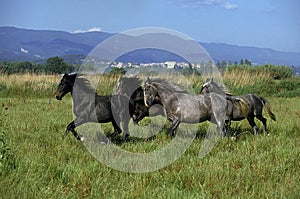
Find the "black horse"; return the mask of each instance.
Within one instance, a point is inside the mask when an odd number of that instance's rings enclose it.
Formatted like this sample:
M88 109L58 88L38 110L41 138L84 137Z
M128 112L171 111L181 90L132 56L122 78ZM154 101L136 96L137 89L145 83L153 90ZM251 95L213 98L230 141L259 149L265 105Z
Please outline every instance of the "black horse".
M202 86L200 93L204 94L205 93L222 93L226 94L227 105L226 116L225 126L227 131L229 129L231 124L231 120L238 121L242 120L246 118L253 129L255 136L258 132L258 128L254 120L255 117L263 123L264 129L263 128L265 135L267 132L267 127L266 123L267 119L263 117L262 112L263 106L271 118L272 120L276 121L276 118L274 114L271 110L271 107L268 101L264 98L253 94L249 94L238 96L234 96L226 91L225 87L219 85L211 79L207 79L205 83Z
M142 80L141 80L137 77L126 77L124 76L119 79L116 89L116 94L123 94L129 97L133 103L133 108L130 110L134 111L130 113L133 120L133 121L136 125L140 121L145 117L155 116L160 115L165 115L164 112L163 108L161 105L161 103L157 97L154 102L156 105L151 108L151 109L147 107L146 106L144 102L144 91L141 85L142 84Z
M61 100L66 94L70 92L72 96L73 102L73 111L76 117L73 121L68 124L66 131L66 135L70 130L76 138L81 141L84 140L83 136L78 134L75 130L75 128L83 124L88 122L101 123L106 123L111 122L114 128L114 132L109 137L113 137L121 133L120 122L122 121L123 134L124 140L129 136L128 124L130 119L129 112L132 112L131 108L133 107L132 103L125 95L119 94L120 95L99 96L91 86L88 80L83 78L77 77L77 74L64 74L63 78L58 86L56 93L56 99Z
M171 136L175 136L175 132L177 128L181 122L188 123L198 123L206 121L210 121L218 126L218 131L222 131L224 123L226 107L226 103L225 96L216 93L208 94L190 95L184 90L178 86L165 80L159 79L150 80L149 77L145 83L144 92L144 97L145 105L148 107L152 106L155 98L159 98L166 112L167 118L171 122L171 126L170 130Z

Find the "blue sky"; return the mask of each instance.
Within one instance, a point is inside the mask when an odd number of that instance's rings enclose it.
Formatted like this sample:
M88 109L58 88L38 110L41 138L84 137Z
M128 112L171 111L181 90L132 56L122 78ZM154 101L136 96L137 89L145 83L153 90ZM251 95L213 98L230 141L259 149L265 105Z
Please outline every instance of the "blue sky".
M0 0L0 26L13 26L23 28L35 29L60 30L71 32L76 32L92 30L116 33L135 28L148 27L157 27L173 29L182 33L198 41L216 43L225 43L246 46L252 46L268 48L272 48L278 50L300 52L300 0L179 0L84 0Z

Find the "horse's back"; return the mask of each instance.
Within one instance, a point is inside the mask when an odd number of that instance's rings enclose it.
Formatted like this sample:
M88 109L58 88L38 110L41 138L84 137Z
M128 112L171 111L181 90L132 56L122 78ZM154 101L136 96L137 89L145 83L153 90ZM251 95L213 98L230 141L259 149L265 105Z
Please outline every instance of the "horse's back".
M243 98L241 99L246 101L249 107L251 112L255 115L258 115L262 113L263 105L262 98L260 96L253 94L245 94L247 95L243 95L239 97Z

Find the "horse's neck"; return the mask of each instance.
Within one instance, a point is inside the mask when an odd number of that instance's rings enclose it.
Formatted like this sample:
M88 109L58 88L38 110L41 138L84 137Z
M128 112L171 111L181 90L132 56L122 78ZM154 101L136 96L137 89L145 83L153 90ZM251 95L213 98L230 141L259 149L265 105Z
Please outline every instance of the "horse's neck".
M74 104L82 104L89 103L91 101L95 100L96 93L90 92L86 88L79 86L75 84L71 92L72 98Z
M168 104L170 99L169 96L171 96L173 94L174 94L175 91L170 90L170 89L163 86L157 85L157 92L159 96L160 101L163 105ZM166 97L164 96L168 96L169 97Z
M222 93L223 93L223 90L217 86L215 85L211 88L213 89L209 89L208 88L209 92Z
M130 90L131 91L127 94L130 98L130 95L132 99L135 100L140 100L144 98L143 90L142 87L138 87L137 89L133 90L134 89Z

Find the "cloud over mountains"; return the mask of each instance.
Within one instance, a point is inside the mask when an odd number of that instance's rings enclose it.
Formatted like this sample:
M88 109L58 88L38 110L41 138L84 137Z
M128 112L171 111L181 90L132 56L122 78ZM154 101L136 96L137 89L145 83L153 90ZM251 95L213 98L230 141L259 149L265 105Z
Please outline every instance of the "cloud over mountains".
M79 29L72 32L73 33L80 33L95 32L101 32L101 28L99 27L95 27L85 30Z

